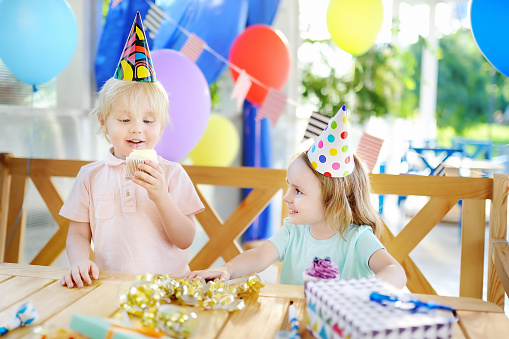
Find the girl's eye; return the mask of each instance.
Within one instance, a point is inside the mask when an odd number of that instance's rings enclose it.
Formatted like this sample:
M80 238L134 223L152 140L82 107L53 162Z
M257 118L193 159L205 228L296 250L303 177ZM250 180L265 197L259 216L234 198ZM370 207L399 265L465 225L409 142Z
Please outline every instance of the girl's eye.
M145 120L142 122L149 124L149 123L153 123L155 121Z
M296 193L298 194L302 194L302 192L298 189L296 189Z
M130 119L119 119L122 123L126 123L130 122Z

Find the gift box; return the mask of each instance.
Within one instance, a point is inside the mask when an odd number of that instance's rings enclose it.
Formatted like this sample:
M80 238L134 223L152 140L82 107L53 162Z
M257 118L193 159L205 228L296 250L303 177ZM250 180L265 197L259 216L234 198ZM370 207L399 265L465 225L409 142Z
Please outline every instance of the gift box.
M397 339L402 338L419 339L452 338L452 323L457 321L450 311L444 311L439 308L453 310L444 306L422 302L418 300L411 294L402 292L382 281L377 278L365 278L345 280L309 282L305 288L307 311L306 327L316 338L347 338L351 339L364 338L386 338Z
M142 330L125 325L108 319L80 314L73 314L70 325L71 329L91 339L137 339L160 338L170 339L162 333L156 333L152 331L148 331L144 334Z

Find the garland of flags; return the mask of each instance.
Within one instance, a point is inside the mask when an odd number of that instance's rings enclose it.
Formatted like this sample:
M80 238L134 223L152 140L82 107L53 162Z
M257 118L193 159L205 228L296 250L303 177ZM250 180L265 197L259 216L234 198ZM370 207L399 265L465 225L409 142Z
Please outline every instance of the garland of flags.
M256 118L258 121L267 116L271 121L273 126L276 124L286 105L287 102L299 106L296 102L288 98L281 92L269 87L257 79L250 75L244 70L233 64L226 59L207 45L208 44L195 34L188 31L179 24L152 1L147 0L150 6L144 20L145 29L150 31L149 36L153 38L157 35L159 29L163 21L166 20L171 23L184 34L188 37L180 51L185 56L195 63L198 58L205 49L228 66L240 74L232 90L231 99L236 99L237 107L239 110L253 82L257 84L268 91L267 97L261 106Z
M188 37L180 51L185 56L195 63L205 49L206 50L239 74L232 91L230 99L235 99L237 108L239 111L253 82L257 84L269 92L257 113L255 120L261 120L267 116L274 127L285 108L287 103L299 106L299 104L289 98L278 90L269 87L237 66L230 62L214 50L203 40L195 34L190 32L178 23L152 1L146 0L150 7L144 19L145 29L149 31L149 37L154 38L157 34L163 21L166 20ZM358 149L370 172L371 172L376 164L383 140L364 133L361 139ZM310 118L304 135L304 139L315 138L326 128L331 118L317 112L313 112ZM123 0L112 0L112 8L117 5Z

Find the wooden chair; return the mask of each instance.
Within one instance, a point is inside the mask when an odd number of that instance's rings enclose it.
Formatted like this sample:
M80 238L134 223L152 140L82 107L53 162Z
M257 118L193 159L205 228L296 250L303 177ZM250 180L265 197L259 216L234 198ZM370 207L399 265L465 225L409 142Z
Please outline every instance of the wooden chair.
M436 294L435 290L412 260L409 254L459 200L463 198L461 244L461 267L459 296L483 299L483 284L487 285L487 300L503 306L504 302L504 286L509 287L507 275L509 248L506 241L507 231L507 205L508 179L506 174L497 174L490 178L443 177L405 175L370 174L374 194L412 195L430 197L429 201L395 237L386 227L382 240L388 250L405 268L408 279L407 286L412 293ZM229 260L242 251L236 240L279 190L286 190L285 171L265 168L221 168L185 166L207 210L196 216L209 237L209 241L190 263L192 269L210 267L219 256ZM8 154L0 154L0 169L1 214L0 223L0 261L19 262L23 248L23 240L25 229L24 211L18 227L13 231L17 216L22 207L28 179L32 180L59 226L59 230L32 261L31 264L50 265L65 248L65 237L69 222L57 215L63 200L50 178L54 176L74 177L81 166L89 162L82 161L15 158ZM200 185L210 185L253 188L252 192L245 198L227 220L223 222L212 205L202 193ZM486 283L483 277L486 209L486 199L491 201L489 224L489 244L488 277ZM14 234L11 243L6 247L6 234ZM287 216L287 211L283 208L282 217Z
M200 213L196 217L209 237L209 241L190 262L191 269L209 267L220 257L227 261L240 253L241 249L236 240L265 208L279 191L286 190L286 170L262 169L243 167L216 168L192 166L184 166L191 178L200 197L206 208L204 212ZM0 227L0 261L20 262L22 257L26 219L26 209L23 204L29 178L33 182L57 224L59 229L30 263L38 265L51 265L64 250L69 221L58 214L64 200L59 193L51 177L75 177L81 167L90 161L36 159L16 158L9 154L2 153L0 157L1 212ZM226 221L222 221L210 202L203 195L200 185L226 186L253 189ZM281 220L288 214L286 206L283 206ZM8 244L7 235L13 234Z

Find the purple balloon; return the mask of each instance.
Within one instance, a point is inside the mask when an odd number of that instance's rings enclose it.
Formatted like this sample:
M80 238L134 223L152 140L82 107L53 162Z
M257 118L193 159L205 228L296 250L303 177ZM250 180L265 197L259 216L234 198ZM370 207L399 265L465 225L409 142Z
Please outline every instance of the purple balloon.
M155 149L159 155L170 161L180 161L195 147L205 131L211 111L211 98L208 84L205 77L197 65L179 52L168 49L159 49L151 52L152 61L156 72L156 77L168 93L169 99L169 115L172 122L164 130L160 140Z

